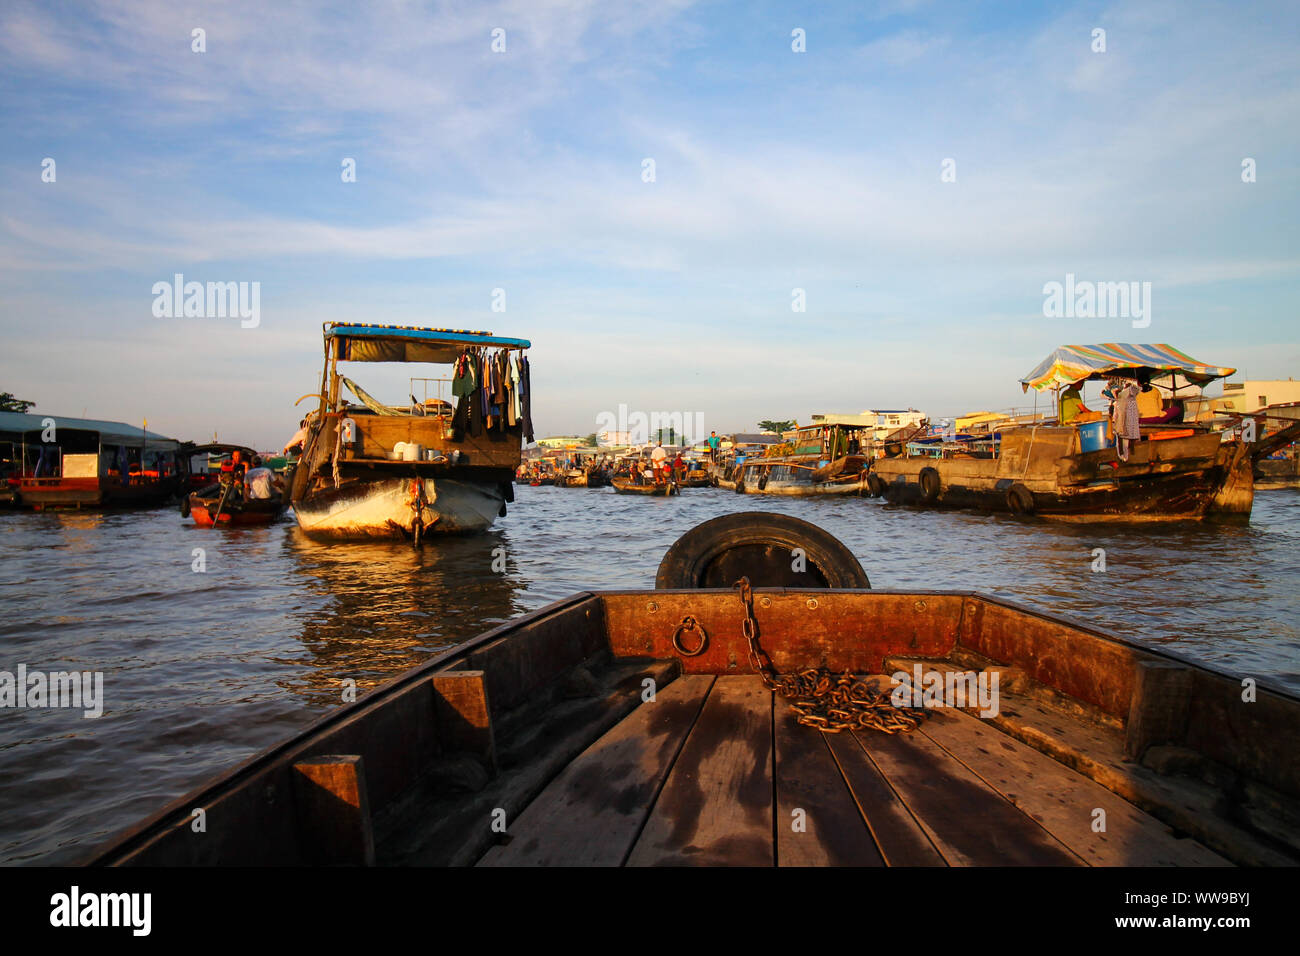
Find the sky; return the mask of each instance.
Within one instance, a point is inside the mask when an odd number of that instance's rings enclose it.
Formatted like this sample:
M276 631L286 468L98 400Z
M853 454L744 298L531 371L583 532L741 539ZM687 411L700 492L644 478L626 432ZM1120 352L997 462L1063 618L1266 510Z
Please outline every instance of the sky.
M0 15L0 389L37 402L34 412L141 422L172 437L277 447L293 433L321 373L321 323L341 321L478 329L530 339L537 434L586 434L617 408L685 415L723 433L817 413L915 407L933 416L1033 405L1017 381L1059 344L1157 341L1256 380L1300 375L1300 5L1293 2L945 3L596 2L561 0L456 3L4 2ZM156 282L257 282L257 327L233 318L156 316ZM1149 327L1128 316L1045 316L1045 284L1076 281L1150 283ZM430 367L363 365L348 374L384 401L403 402L411 375L441 374Z

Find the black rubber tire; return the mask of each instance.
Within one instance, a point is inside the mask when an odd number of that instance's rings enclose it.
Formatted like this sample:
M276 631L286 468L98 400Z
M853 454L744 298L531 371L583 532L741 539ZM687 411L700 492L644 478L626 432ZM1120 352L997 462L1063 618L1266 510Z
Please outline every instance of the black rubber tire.
M877 474L871 471L867 478L867 488L871 497L878 498L885 496L886 486L886 482Z
M757 488L761 491L765 489L768 483L769 475L765 474L758 480Z
M1027 487L1020 483L1015 483L1006 491L1006 498L1008 509L1014 514L1033 514L1035 510L1035 504L1033 494Z
M937 500L941 491L941 481L938 471L932 467L925 467L920 472L918 476L923 501L932 502Z
M734 490L737 494L746 494L746 489L743 480L738 479L735 485Z
M661 561L656 578L656 589L690 589L730 587L744 575L754 587L831 588L870 588L869 578L852 552L827 531L800 518L765 512L744 512L711 518L687 532L670 547ZM793 548L803 549L804 571L794 571Z
M180 507L180 513L183 518L188 518L191 513L191 508L188 494L182 496Z

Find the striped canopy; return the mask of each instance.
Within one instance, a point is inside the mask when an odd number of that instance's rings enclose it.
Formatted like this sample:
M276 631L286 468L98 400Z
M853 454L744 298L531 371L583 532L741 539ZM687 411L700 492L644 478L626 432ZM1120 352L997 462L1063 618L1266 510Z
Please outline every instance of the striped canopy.
M1057 349L1020 381L1025 392L1029 387L1042 391L1086 379L1100 379L1112 374L1147 370L1157 377L1161 374L1178 373L1191 383L1198 385L1233 374L1236 369L1203 364L1166 344L1123 344L1107 343L1094 345L1067 345Z

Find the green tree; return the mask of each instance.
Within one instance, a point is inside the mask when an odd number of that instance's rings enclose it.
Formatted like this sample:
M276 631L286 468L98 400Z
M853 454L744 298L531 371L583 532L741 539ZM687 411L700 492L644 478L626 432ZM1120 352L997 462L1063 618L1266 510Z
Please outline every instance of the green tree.
M758 422L758 426L761 430L775 433L779 435L795 426L796 422L793 420L764 420Z
M37 403L33 401L21 400L14 397L12 393L5 392L0 394L0 411L25 413Z
M586 446L595 447L597 444L597 437L596 433L590 433L582 439L582 443Z

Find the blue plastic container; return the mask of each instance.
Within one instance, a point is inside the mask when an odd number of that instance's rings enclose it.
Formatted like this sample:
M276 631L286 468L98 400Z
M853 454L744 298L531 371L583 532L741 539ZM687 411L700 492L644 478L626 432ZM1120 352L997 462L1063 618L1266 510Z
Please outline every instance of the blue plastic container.
M1103 420L1078 424L1082 452L1098 451L1107 447L1107 423Z

